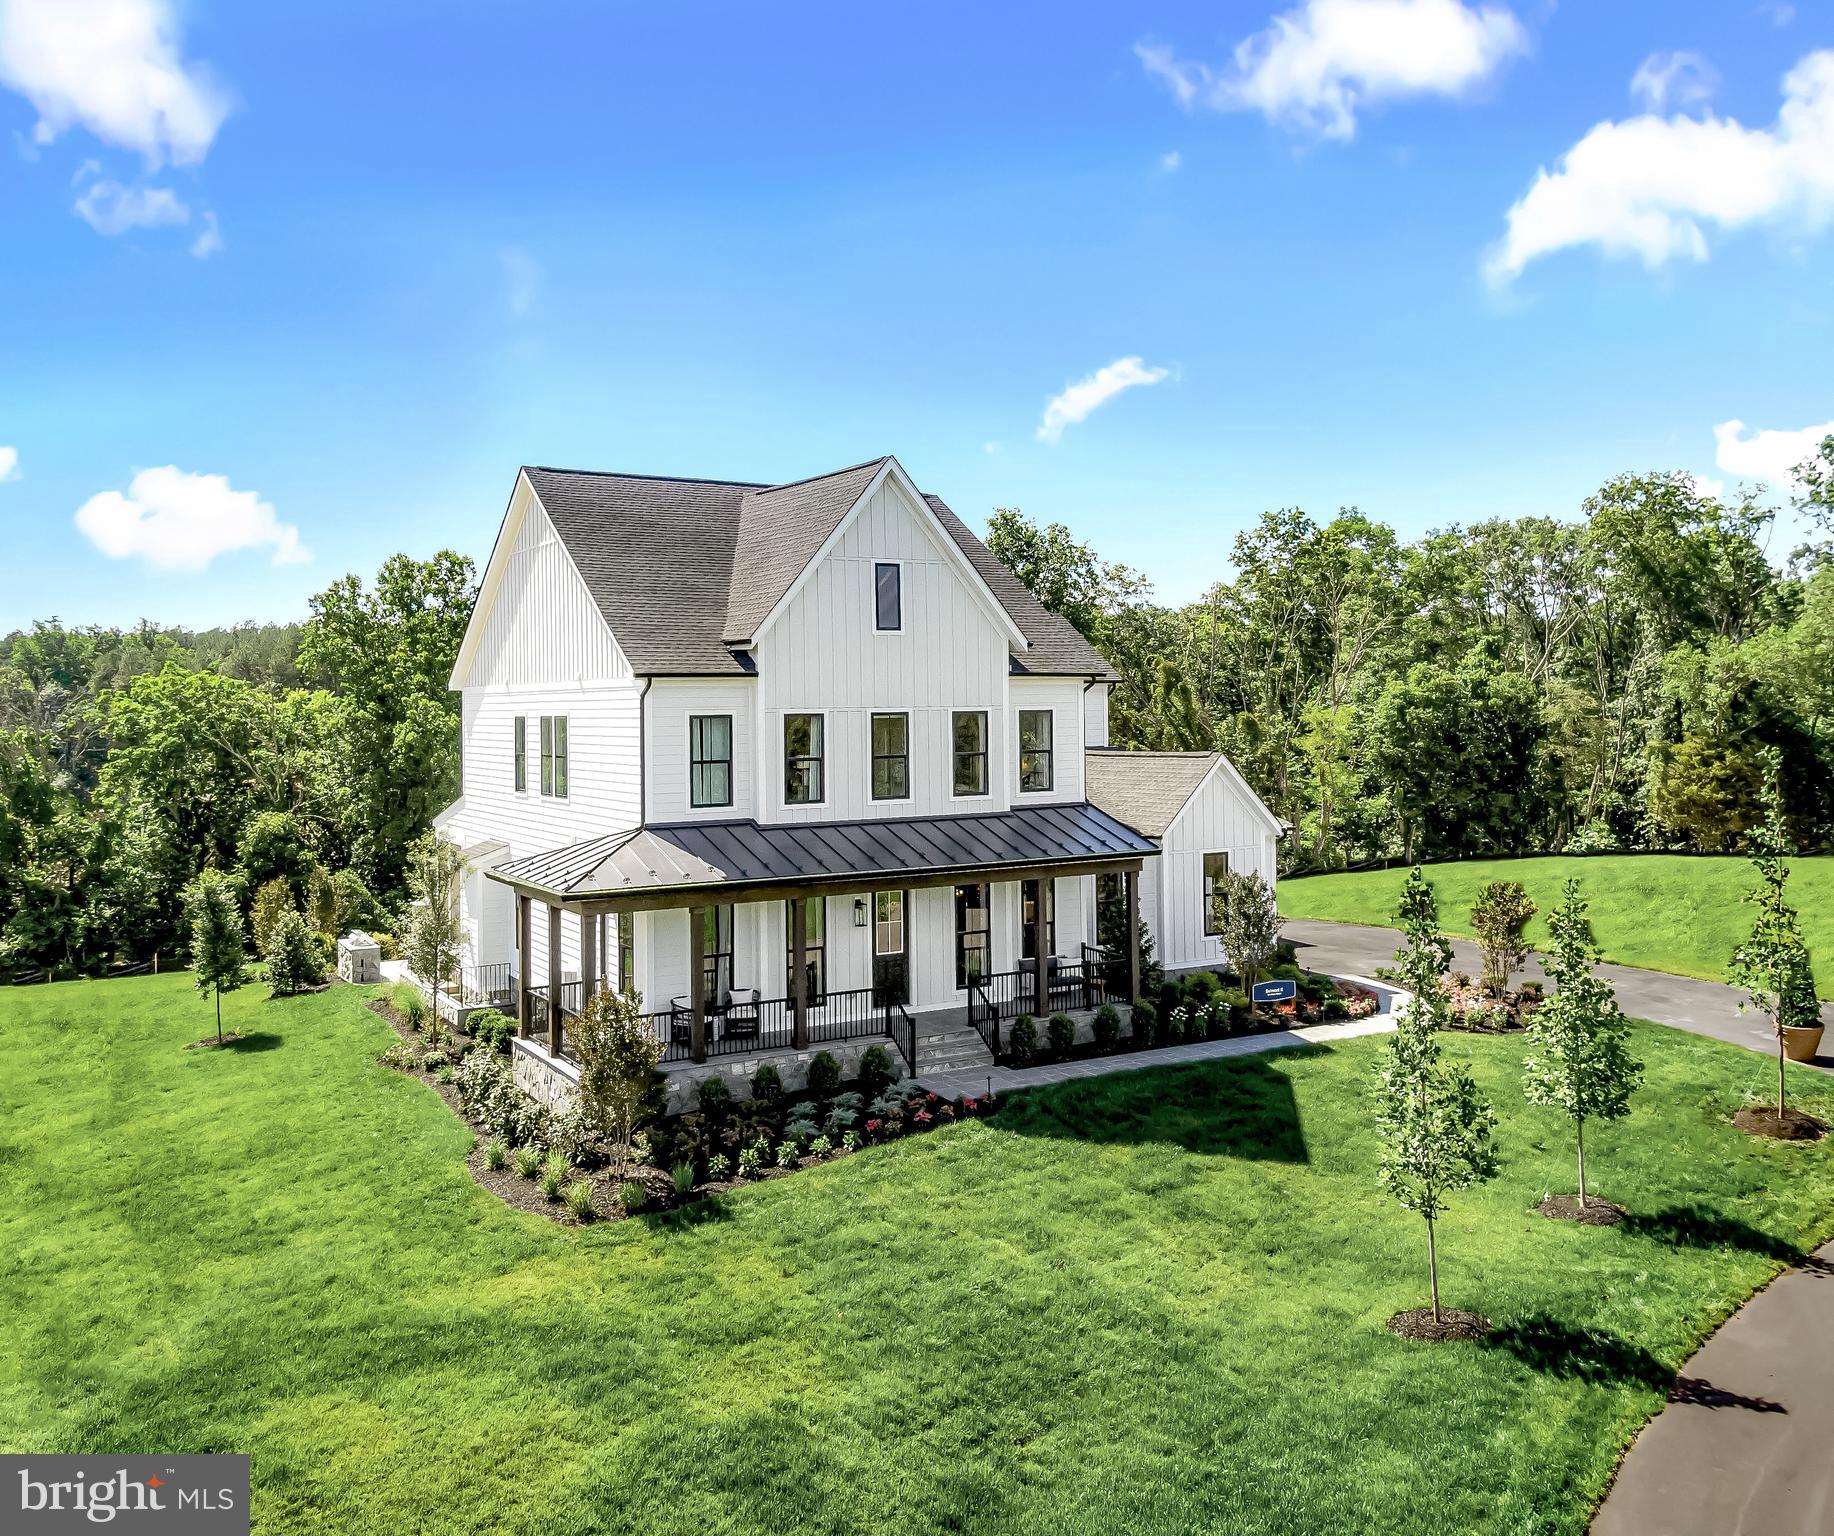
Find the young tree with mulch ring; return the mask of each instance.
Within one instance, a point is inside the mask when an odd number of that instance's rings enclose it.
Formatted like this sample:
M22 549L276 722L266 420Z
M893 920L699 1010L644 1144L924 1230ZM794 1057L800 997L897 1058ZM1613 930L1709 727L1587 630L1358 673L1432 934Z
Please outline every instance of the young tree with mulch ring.
M207 868L200 873L188 892L191 961L196 989L214 995L216 1018L216 1045L224 1044L221 1014L221 994L241 988L246 960L244 930L234 883L219 871Z
M1450 946L1439 931L1436 900L1418 865L1408 877L1398 915L1406 941L1395 957L1394 973L1409 985L1414 994L1391 1039L1378 1087L1376 1116L1384 1150L1378 1174L1383 1187L1403 1208L1420 1213L1426 1224L1431 1294L1431 1311L1403 1312L1388 1320L1390 1329L1407 1336L1433 1340L1482 1335L1490 1325L1479 1315L1441 1307L1437 1261L1436 1222L1447 1208L1446 1196L1493 1177L1498 1163L1491 1135L1495 1119L1468 1072L1442 1063L1439 1034L1448 1005L1442 984L1452 961Z
M1256 872L1228 873L1218 882L1214 897L1213 925L1231 965L1252 1000L1254 981L1266 970L1278 952L1278 936L1284 920L1279 916L1273 892Z
M1779 754L1771 748L1765 752L1764 823L1751 834L1751 859L1759 886L1746 897L1759 911L1750 936L1734 953L1727 972L1732 983L1747 992L1751 1008L1771 1016L1777 1045L1777 1101L1774 1114L1762 1106L1736 1117L1742 1128L1782 1139L1814 1139L1826 1129L1815 1117L1787 1108L1785 1068L1786 1027L1816 1024L1820 1013L1810 954L1801 934L1798 915L1786 897L1789 846L1783 823Z
M1586 1186L1584 1129L1587 1119L1618 1120L1629 1113L1629 1100L1642 1079L1642 1065L1628 1054L1628 1023L1620 1012L1611 985L1596 973L1599 955L1577 879L1567 879L1561 901L1548 918L1551 942L1544 961L1555 991L1531 1017L1528 1027L1529 1053L1524 1062L1524 1091L1530 1103L1560 1110L1575 1122L1578 1183L1578 1220L1590 1220ZM1561 1202L1543 1202L1544 1215L1568 1215ZM1616 1208L1605 1204L1599 1210L1615 1216Z
M414 973L431 985L433 1014L438 1019L441 984L457 964L463 936L459 913L460 886L470 867L457 846L434 831L417 840L410 851L409 885L417 902L409 916L403 954Z
M1488 885L1471 908L1470 917L1482 956L1482 980L1485 989L1498 1000L1505 996L1511 972L1524 964L1528 955L1525 933L1528 922L1536 914L1537 906L1519 882L1499 881Z
M665 1046L641 1012L641 1001L635 994L612 990L595 992L573 1024L573 1046L580 1063L580 1092L582 1104L613 1140L617 1178L622 1180L628 1160L630 1140L638 1125L653 1106L656 1077Z

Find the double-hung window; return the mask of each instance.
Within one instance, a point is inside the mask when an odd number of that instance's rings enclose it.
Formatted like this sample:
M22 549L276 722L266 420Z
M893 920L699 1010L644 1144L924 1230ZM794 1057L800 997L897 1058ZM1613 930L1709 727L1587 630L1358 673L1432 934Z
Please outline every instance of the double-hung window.
M696 715L689 718L690 754L690 804L694 808L731 806L732 802L732 717L728 715Z
M874 562L875 625L878 631L894 632L902 630L901 566L895 562Z
M1052 790L1054 781L1053 716L1051 710L1020 710L1019 715L1019 786L1022 792L1043 792Z
M1213 852L1203 854L1203 888L1204 932L1205 936L1217 936L1221 933L1222 913L1222 899L1225 878L1230 871L1227 852Z
M885 713L871 716L871 792L873 800L904 800L910 797L908 766L909 716L902 713Z
M954 711L952 718L952 793L959 797L987 795L988 715L986 711Z
M513 781L515 792L525 792L527 788L527 740L526 717L518 715L514 720Z
M542 795L560 798L568 798L568 716L542 716L540 720L540 791Z
M825 775L824 716L816 713L786 714L784 721L784 800L788 805L815 805L825 802Z

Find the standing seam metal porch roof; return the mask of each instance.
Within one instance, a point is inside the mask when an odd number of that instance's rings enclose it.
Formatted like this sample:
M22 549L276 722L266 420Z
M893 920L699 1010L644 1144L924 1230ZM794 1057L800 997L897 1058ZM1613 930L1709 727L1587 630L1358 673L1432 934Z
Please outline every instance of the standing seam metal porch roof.
M1067 863L1138 858L1158 853L1158 844L1091 804L1078 802L979 814L763 826L752 820L663 824L615 833L507 862L486 872L490 878L569 901L690 891L696 888L810 884L884 876L923 876L1012 866L1014 870Z

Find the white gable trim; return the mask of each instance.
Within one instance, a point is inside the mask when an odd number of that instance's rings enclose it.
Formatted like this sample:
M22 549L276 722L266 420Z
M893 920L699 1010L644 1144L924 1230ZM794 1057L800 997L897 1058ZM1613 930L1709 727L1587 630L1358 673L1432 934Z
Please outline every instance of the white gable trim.
M787 610L879 489L889 480L900 489L945 559L979 600L1016 651L1029 650L1028 640L894 457L888 457L860 495L766 616L757 624L747 644L755 646Z
M466 684L488 626L490 612L498 598L507 571L532 508L553 529L550 521L525 472L520 470L479 587L479 591L448 682L449 689L461 690ZM563 539L555 538L588 606L621 660L624 652L601 612Z
M1177 813L1168 824L1164 835L1160 840L1162 846L1168 845L1179 823L1212 780L1220 774L1246 801L1250 810L1257 815L1276 838L1284 834L1287 826L1266 805L1247 782L1226 755L1219 752L1217 759L1208 773L1198 782Z

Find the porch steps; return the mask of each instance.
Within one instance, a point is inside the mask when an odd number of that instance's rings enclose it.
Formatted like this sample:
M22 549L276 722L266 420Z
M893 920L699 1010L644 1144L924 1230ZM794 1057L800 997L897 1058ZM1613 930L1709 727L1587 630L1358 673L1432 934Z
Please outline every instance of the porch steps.
M917 1057L914 1075L921 1076L929 1073L993 1067L993 1058L980 1034L959 1016L938 1015L920 1016L916 1019L916 1039Z

